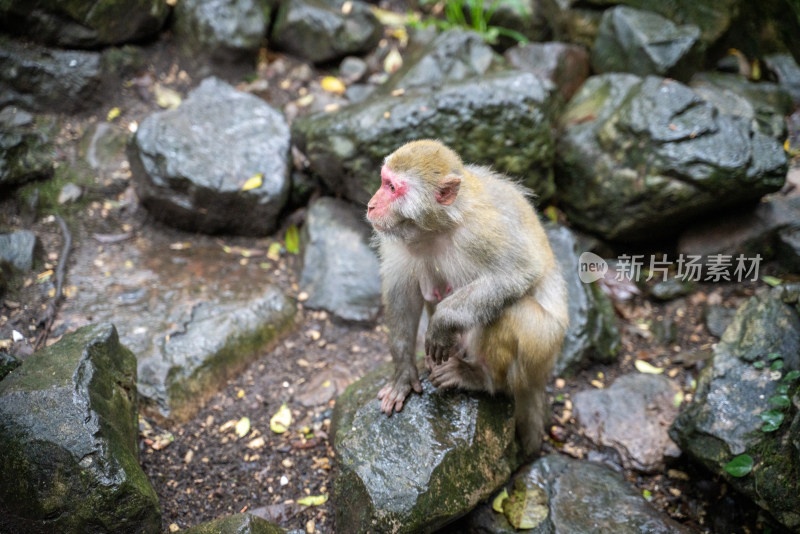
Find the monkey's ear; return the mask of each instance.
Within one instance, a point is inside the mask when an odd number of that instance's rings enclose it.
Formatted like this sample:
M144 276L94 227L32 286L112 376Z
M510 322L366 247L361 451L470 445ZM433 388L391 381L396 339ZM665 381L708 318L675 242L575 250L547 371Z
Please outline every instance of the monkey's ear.
M461 182L461 178L456 175L448 175L442 179L441 183L437 187L435 195L436 200L439 204L447 206L454 202L458 194Z

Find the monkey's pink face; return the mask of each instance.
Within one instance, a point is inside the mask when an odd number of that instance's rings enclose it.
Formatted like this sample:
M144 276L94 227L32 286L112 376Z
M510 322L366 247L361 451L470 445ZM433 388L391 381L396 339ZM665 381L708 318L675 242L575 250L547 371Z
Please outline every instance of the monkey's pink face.
M367 209L367 217L377 230L382 231L389 229L398 219L398 216L396 203L405 196L408 191L408 182L399 176L386 165L381 168L381 176L382 182L380 187L369 201Z

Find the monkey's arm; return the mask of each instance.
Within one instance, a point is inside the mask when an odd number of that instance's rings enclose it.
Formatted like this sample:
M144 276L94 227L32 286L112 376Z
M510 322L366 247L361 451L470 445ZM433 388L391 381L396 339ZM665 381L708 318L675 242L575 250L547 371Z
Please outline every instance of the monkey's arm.
M488 272L467 285L459 288L439 303L426 331L425 348L426 355L438 364L454 355L457 349L458 336L474 326L487 324L499 316L508 305L516 301L528 292L543 272L542 267L534 262L523 267L517 266L512 269L498 269L493 272Z
M418 393L422 392L415 361L416 335L424 302L418 284L414 279L406 279L396 283L388 283L384 290L385 321L390 327L390 349L395 368L395 373L389 383L379 391L378 397L381 401L381 410L388 415L401 410L404 401L412 389Z

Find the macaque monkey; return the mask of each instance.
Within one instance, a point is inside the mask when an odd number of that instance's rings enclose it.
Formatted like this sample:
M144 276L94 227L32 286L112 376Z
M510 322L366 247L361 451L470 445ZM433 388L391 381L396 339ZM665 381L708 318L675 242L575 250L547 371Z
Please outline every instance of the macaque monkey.
M378 234L386 322L390 332L391 354L396 367L392 380L378 393L382 411L389 415L400 410L411 390L422 392L415 360L416 333L424 306L430 318L425 337L425 363L432 383L439 388L458 388L508 394L514 398L516 432L527 455L538 452L549 415L544 387L561 345L568 322L565 285L548 240L524 189L487 168L463 164L458 154L437 141L424 140L407 143L386 158L381 171L382 184L368 204L367 217Z

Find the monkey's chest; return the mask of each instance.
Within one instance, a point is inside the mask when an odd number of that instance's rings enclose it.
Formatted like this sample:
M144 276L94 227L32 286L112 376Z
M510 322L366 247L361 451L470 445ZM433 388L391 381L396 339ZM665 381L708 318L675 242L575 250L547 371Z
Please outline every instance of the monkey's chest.
M433 303L438 303L452 293L456 286L456 284L440 273L434 272L423 274L419 280L420 289L425 301Z

